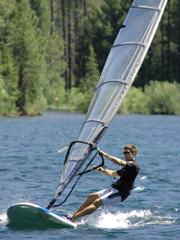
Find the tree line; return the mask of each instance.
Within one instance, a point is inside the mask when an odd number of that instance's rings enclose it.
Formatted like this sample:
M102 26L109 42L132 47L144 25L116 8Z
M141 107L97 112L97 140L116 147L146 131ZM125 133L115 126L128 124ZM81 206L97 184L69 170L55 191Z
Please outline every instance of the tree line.
M40 113L46 109L73 109L77 111L85 112L86 111L93 92L111 47L126 15L129 8L132 3L132 0L32 0L0 0L0 115L32 115ZM148 83L152 80L156 80L160 82L179 83L180 67L180 4L179 0L169 0L161 22L155 37L144 62L134 82L134 86L140 88L144 91Z

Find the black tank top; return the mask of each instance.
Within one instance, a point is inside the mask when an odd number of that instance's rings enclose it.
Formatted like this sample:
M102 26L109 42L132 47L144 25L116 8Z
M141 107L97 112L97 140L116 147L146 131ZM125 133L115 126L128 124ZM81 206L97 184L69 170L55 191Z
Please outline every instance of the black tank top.
M120 177L116 182L112 184L112 187L116 189L120 192L122 199L122 201L126 199L129 195L134 186L134 182L137 175L139 171L140 167L136 162L137 161L130 161L128 162L127 162L125 167L120 170L117 171L117 172Z

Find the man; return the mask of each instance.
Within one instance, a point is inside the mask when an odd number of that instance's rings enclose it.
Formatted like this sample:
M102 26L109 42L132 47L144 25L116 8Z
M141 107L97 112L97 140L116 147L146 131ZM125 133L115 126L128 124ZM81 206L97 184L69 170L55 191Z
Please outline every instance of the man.
M126 162L118 158L111 156L106 153L102 151L99 151L100 156L101 154L115 164L119 165L123 167L121 170L115 171L114 171L100 167L97 170L104 174L108 176L115 177L120 176L119 180L112 184L112 188L110 189L106 189L90 194L86 201L82 204L80 208L71 216L72 221L74 222L79 218L86 215L93 213L95 210L101 206L109 206L123 201L130 195L131 191L133 188L135 179L139 171L139 165L135 162L135 157L137 153L137 147L134 145L125 145L124 148L124 154ZM91 170L95 170L93 166Z

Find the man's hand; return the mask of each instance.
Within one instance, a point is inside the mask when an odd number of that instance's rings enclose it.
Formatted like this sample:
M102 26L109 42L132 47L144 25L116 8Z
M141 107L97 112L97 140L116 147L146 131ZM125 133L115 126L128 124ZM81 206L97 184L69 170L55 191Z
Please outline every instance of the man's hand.
M91 167L91 171L97 170L97 167L95 165Z
M105 155L104 154L104 152L99 149L98 150L98 154L101 156Z
M96 150L97 148L97 144L95 143L91 143L89 144L91 148L91 150Z

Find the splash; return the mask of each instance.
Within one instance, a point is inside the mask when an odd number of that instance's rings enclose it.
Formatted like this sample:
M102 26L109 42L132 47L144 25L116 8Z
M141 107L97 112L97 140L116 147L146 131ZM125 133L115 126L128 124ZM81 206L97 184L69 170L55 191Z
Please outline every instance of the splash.
M115 229L124 229L138 227L143 227L147 225L160 224L172 224L176 220L171 217L161 216L154 215L150 210L134 210L130 212L118 212L114 214L110 213L111 212L103 211L98 217L96 212L96 216L92 215L88 217L87 218L86 220L82 220L81 224L87 224L94 227L98 228Z
M8 222L7 214L5 213L1 213L0 216L0 224L6 226Z
M145 187L139 187L141 186L137 187L133 190L138 191L142 191L146 189Z
M143 180L147 178L147 177L148 176L144 176L139 179Z

